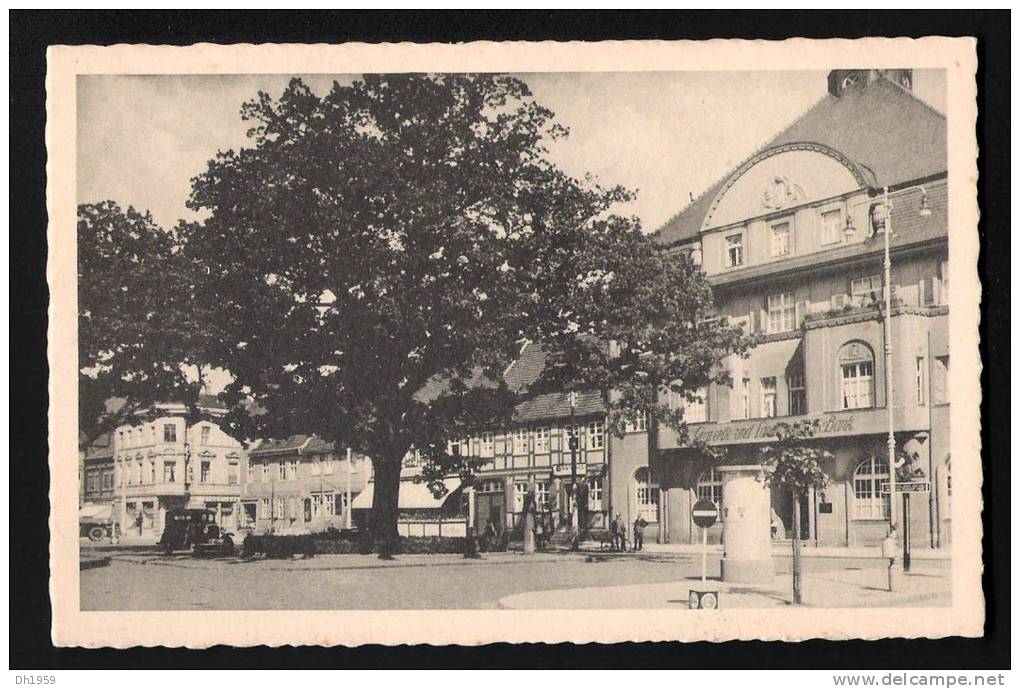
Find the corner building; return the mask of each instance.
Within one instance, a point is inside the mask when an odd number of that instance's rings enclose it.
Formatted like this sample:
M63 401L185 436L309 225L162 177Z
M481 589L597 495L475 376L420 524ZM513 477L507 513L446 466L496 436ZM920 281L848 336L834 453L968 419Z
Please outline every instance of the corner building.
M944 548L950 540L951 459L949 453L949 409L946 388L949 360L948 323L949 314L946 122L943 116L913 96L911 70L847 70L830 72L826 96L662 227L654 237L669 250L688 253L700 264L714 290L718 316L761 338L747 357L729 356L724 363L732 378L732 386L711 386L703 392L704 403L685 409L692 436L727 449L727 464L757 465L759 447L773 438L772 424L817 418L821 426L816 438L835 458L824 467L830 483L802 502L802 539L821 546L875 546L887 533L892 509L902 525L902 504L881 491L890 474L887 458L888 405L892 406L897 453L907 453L915 477L932 482L932 492L913 494L910 517L912 545ZM725 505L721 474L699 451L679 446L676 433L663 427L655 434L651 478L658 491L659 540L683 543L701 540L690 518L691 504L700 497ZM774 490L771 499L771 530L774 540L789 539L793 521L791 496ZM884 222L882 199L886 187L891 201L891 311L887 315L884 300ZM885 367L885 319L891 318L892 370ZM719 542L722 524L710 530L710 541ZM630 469L617 461L614 469L626 477ZM892 375L892 399L886 397L886 381ZM959 461L978 462L977 455Z

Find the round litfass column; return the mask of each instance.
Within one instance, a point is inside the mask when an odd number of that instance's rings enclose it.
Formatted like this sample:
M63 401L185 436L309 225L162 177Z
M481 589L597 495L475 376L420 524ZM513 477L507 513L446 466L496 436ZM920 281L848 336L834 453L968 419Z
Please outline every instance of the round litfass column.
M722 509L724 554L721 565L722 581L752 583L771 582L774 576L771 556L770 533L770 490L764 483L763 468L756 465L717 466L717 471L722 474Z

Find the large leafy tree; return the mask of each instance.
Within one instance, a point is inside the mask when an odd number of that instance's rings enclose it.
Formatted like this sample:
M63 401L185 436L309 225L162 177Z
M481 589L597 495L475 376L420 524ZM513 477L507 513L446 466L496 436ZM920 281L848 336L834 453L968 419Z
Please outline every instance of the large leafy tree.
M206 339L199 329L202 319L191 301L194 272L188 267L177 235L158 226L150 215L130 207L125 210L112 201L78 205L78 270L79 419L81 439L86 446L134 414L158 401L179 400L194 408L202 387L201 343Z
M372 75L318 97L297 79L276 99L262 92L242 108L242 117L251 123L249 147L220 153L194 181L189 205L206 219L183 227L188 251L205 276L196 301L211 314L211 362L228 369L235 379L223 396L238 409L254 402L263 414L233 416L242 434L313 432L372 456L376 476L371 531L386 551L395 543L400 462L412 446L427 456L432 477L451 471L470 472L477 458L448 456L447 440L508 420L516 397L499 379L526 337L557 353L542 385L580 384L615 391L610 399L615 418L646 412L682 428L682 415L659 401L667 385L687 396L711 378L721 378L719 357L742 346L740 333L710 319L710 288L687 258L663 254L641 233L636 221L611 213L631 193L570 177L549 160L546 143L567 134L520 80L504 75Z

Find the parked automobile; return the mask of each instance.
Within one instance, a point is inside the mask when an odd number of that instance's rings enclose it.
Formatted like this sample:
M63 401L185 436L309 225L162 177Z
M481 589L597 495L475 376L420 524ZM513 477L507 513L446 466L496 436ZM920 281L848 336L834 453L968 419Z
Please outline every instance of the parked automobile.
M194 555L208 554L231 555L234 551L234 537L215 523L215 511L206 509L175 509L167 512L164 530L158 545L165 554L169 555L176 551L187 550Z
M94 543L113 536L113 528L112 509L110 505L100 504L86 504L79 509L79 537L87 537Z

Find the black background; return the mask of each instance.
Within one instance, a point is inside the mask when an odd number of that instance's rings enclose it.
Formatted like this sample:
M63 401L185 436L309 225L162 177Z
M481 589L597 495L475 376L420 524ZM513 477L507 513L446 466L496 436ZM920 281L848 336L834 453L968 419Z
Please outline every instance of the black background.
M10 12L10 251L11 259L10 522L10 665L12 669L132 668L664 668L1001 669L1009 667L1009 385L1009 152L1010 16L1008 11L925 11L889 12L566 12L207 12L185 11L123 12ZM48 594L47 321L45 171L45 50L51 44L295 42L406 41L670 39L906 36L974 36L978 38L980 274L983 285L981 316L984 532L986 635L979 639L907 640L776 643L765 642L621 644L609 647L562 645L494 645L478 648L446 647L279 648L145 649L99 649L53 648L49 635L51 616Z

